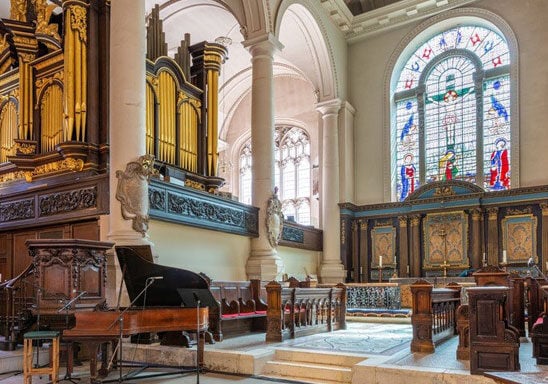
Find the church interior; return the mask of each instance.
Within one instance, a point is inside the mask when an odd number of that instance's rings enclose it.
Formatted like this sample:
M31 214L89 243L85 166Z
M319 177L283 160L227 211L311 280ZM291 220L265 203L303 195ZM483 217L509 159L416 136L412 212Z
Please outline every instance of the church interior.
M36 374L55 382L69 380L81 359L87 362L81 378L94 383L122 380L122 366L127 356L158 354L160 361L185 361L196 370L256 376L275 370L267 359L289 351L281 360L302 362L298 369L280 368L282 379L316 383L360 384L398 382L541 383L548 378L548 182L545 125L548 53L545 0L166 0L3 0L0 4L0 374L18 371L26 384ZM324 360L348 370L327 379L325 371L301 378L308 364ZM346 354L303 357L291 349L322 350L327 345ZM18 368L3 368L3 353L18 355ZM397 370L408 363L423 371ZM49 360L39 368L39 353Z

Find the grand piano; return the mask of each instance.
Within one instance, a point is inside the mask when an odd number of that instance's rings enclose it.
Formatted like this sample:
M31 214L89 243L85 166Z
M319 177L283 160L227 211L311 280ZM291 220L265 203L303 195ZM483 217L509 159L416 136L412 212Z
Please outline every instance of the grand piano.
M120 338L138 334L154 332L167 339L181 340L181 338L172 338L173 334L181 335L188 332L195 332L197 336L197 365L202 366L205 340L211 314L218 313L218 304L209 290L208 282L200 275L187 270L156 264L141 257L137 248L126 246L117 246L115 248L131 303L130 307L117 310L111 310L87 312L75 312L75 327L63 331L63 339L82 343L88 347L90 354L90 382L97 382L98 374L105 375L108 371L106 347L108 342L114 342ZM101 351L102 361L101 371L97 372L97 357Z

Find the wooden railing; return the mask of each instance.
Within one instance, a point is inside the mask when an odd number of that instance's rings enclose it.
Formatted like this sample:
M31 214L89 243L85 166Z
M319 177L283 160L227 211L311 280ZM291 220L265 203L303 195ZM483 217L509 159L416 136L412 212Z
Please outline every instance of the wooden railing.
M276 342L322 332L329 332L334 330L346 328L346 289L342 283L332 287L308 288L297 288L283 287L280 283L273 281L266 285L267 295L267 327L266 342Z
M444 288L433 288L433 285L424 280L420 280L411 285L413 313L411 319L413 330L413 338L411 344L411 352L423 352L430 353L434 352L435 345L456 334L456 310L460 303L460 287Z
M0 330L1 334L4 338L0 343L0 350L14 350L17 344L22 344L22 334L34 321L34 317L31 312L34 302L34 298L37 294L37 287L34 283L34 264L29 264L27 268L17 276L0 284Z

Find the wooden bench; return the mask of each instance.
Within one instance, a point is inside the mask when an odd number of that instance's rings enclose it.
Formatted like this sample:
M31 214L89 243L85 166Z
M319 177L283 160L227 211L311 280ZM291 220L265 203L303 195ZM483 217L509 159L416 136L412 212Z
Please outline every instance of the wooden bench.
M548 364L548 285L543 286L539 286L539 297L543 297L543 302L544 312L540 313L536 321L531 328L530 334L533 347L533 357L536 359L537 363L543 365Z
M236 336L258 331L266 332L266 320L267 306L264 300L266 296L265 284L258 280L252 280L250 281L210 281L210 290L219 304L219 310L212 320L210 316L210 328L214 336L215 340L220 341L225 337Z
M491 371L516 371L520 369L519 356L519 331L507 323L506 307L510 294L510 288L505 286L483 286L468 288L470 320L469 330L470 354L470 371L473 375Z
M335 286L310 288L284 287L275 280L266 285L267 297L267 325L266 342L276 342L322 332L329 332L334 330L346 328L346 289L343 283Z
M433 288L433 285L424 280L419 280L411 285L412 301L412 311L411 320L413 331L413 338L411 344L411 352L433 353L436 345L456 334L456 310L460 302L460 286L452 286L449 288Z

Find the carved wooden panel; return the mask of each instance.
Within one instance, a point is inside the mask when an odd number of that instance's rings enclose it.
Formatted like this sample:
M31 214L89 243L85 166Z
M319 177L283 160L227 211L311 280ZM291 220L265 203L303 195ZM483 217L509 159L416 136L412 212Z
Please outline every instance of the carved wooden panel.
M382 258L382 268L396 268L397 264L396 257L396 228L392 226L376 226L371 230L372 250L371 268L378 268Z
M536 260L537 252L537 218L532 214L507 216L502 220L503 250L506 250L507 264L527 263L528 259L532 257Z
M448 264L454 268L465 268L469 266L468 249L468 223L467 216L463 211L457 212L428 214L423 221L424 245L424 250L423 269L439 269L441 265Z

